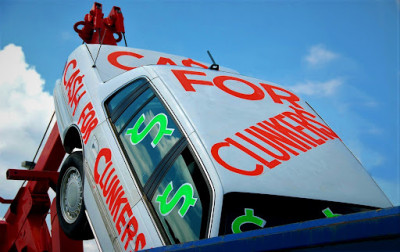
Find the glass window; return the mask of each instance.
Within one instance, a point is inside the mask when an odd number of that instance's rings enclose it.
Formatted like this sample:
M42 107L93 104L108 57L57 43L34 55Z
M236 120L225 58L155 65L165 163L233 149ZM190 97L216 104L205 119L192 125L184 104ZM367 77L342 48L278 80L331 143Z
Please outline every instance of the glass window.
M132 119L132 117L136 115L136 112L151 98L155 96L151 90L152 89L147 89L135 100L129 105L119 118L115 121L114 125L115 125L117 131L119 132L126 126L128 121Z
M210 197L209 191L206 183L190 151L186 148L176 159L157 187L152 198L152 203L157 213L164 228L172 243L181 243L205 238L208 218Z
M135 81L119 91L105 103L118 138L133 169L142 186L144 186L163 158L180 139L182 135L175 123L154 93L147 84L147 80L142 78Z
M136 80L132 83L131 84L126 86L115 94L112 97L107 103L107 108L110 115L114 113L116 109L121 103L124 100L131 94L132 94L133 90L146 83L147 83L147 79L141 78L137 80Z
M229 193L224 196L223 208L221 216L220 231L220 235L245 232L251 230L276 226L316 219L321 218L330 218L345 214L353 213L363 211L372 210L372 207L363 206L336 202L290 197L260 194L242 193Z
M136 114L126 125L121 132L117 134L124 147L134 169L143 187L147 181L163 158L174 145L182 136L182 135L173 121L168 115L166 111L158 99L155 97L150 101L140 110ZM118 120L125 120L121 116Z

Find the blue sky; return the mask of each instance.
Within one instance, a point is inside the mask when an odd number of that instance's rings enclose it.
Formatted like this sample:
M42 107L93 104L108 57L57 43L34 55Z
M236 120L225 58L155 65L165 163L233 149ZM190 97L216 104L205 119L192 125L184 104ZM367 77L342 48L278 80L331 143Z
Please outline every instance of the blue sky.
M310 103L360 160L364 166L395 204L400 206L399 135L399 2L394 0L367 0L359 1L353 0L339 1L117 1L124 15L127 40L129 46L180 55L210 63L206 50L211 51L217 63L236 70L242 74L274 82L293 89ZM6 126L0 126L0 194L4 197L12 197L10 192L4 189L5 185L4 175L7 168L18 168L21 161L32 159L51 112L52 106L49 101L55 81L60 78L67 57L72 50L82 43L72 27L74 23L81 20L93 5L93 1L41 1L1 0L0 5L0 65L3 70L0 75L0 99L7 99L15 86L19 91L19 100L11 100L7 103L0 103L0 113ZM114 4L110 1L101 1L106 17ZM35 85L36 94L31 92L29 85ZM21 107L28 95L30 103ZM33 78L21 78L25 74L32 74ZM16 75L12 78L5 78L12 73ZM13 67L14 60L20 68Z

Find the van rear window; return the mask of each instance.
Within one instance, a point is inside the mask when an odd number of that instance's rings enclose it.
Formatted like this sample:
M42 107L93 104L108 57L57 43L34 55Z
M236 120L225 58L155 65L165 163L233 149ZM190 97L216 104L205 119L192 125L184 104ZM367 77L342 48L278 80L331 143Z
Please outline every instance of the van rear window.
M223 208L221 218L220 231L220 235L236 233L257 229L270 227L305 221L310 220L324 218L330 218L345 214L371 210L375 208L363 206L336 202L316 200L300 198L260 194L240 193L229 193L224 196Z

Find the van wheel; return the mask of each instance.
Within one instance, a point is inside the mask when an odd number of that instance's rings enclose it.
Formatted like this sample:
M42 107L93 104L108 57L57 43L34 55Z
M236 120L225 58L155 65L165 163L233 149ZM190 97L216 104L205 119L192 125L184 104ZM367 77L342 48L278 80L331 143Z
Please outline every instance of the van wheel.
M60 225L65 234L70 238L76 240L85 240L94 238L85 214L85 208L83 196L83 186L84 182L83 163L82 152L74 152L68 156L62 165L58 180L56 191L56 201L57 213Z

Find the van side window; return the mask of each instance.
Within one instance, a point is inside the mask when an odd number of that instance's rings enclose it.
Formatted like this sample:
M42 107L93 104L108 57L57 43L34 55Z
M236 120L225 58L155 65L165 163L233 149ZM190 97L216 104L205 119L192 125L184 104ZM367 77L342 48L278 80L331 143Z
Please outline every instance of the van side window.
M117 137L136 175L142 186L144 186L163 158L180 139L182 135L175 123L149 86L146 79L142 78L135 81L119 91L108 100L105 104Z
M107 107L109 114L113 114L118 106L122 104L120 103L127 98L126 97L130 95L133 91L133 90L142 85L148 82L147 79L143 78L141 78L126 86L115 94L112 97L107 103Z
M206 237L207 224L210 208L210 192L203 176L189 149L185 148L175 160L163 178L159 182L155 190L150 198L153 206L169 238L172 243L181 243L200 239Z
M114 132L136 178L142 186L142 191L146 196L146 201L158 226L163 229L163 236L169 239L171 243L181 243L206 238L209 223L211 208L211 188L188 147L188 143L170 115L153 91L145 78L140 78L129 84L112 95L105 103L106 110Z

